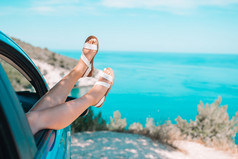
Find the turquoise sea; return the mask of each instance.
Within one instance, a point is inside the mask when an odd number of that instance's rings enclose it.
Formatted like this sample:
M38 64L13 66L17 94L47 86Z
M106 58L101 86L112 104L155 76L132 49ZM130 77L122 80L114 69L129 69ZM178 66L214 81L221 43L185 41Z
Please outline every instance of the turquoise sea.
M99 52L95 58L94 62L94 66L99 69L102 69L106 67L112 67L115 73L115 83L104 105L101 109L94 109L96 112L101 111L105 119L109 121L114 111L118 110L122 113L122 118L126 118L128 126L129 125L134 122L139 122L145 124L147 117L153 117L157 122L162 123L169 119L175 123L174 119L178 116L188 120L190 119L194 120L197 113L197 106L201 100L205 103L211 103L220 96L222 97L222 105L228 105L228 111L230 118L238 111L238 55L226 54L200 54L178 53L158 53L136 52ZM60 51L56 51L56 52L63 55L77 59L79 59L82 51Z

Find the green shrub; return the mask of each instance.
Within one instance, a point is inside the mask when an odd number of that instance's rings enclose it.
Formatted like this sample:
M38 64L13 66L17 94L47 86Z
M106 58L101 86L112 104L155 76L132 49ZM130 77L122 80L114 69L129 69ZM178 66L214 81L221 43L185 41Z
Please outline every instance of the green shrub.
M108 125L108 129L114 131L124 131L127 124L125 117L124 119L121 119L121 115L119 111L118 110L114 112L113 115L113 119L111 116L110 119L110 124Z
M61 59L59 62L59 66L62 68L65 68L64 60Z
M136 122L134 123L129 126L129 130L135 132L139 132L143 131L143 127L142 124L138 123L140 122Z
M43 71L43 75L46 76L48 73L48 71L44 69Z
M216 101L209 106L208 104L204 105L201 101L198 107L198 114L196 117L195 121L190 120L190 122L188 122L180 117L179 116L176 120L177 124L176 123L177 129L178 127L180 131L182 136L186 139L193 140L199 140L209 146L214 146L228 149L233 147L235 146L234 139L235 136L238 131L238 111L235 116L230 120L227 111L227 105L223 106L219 106L221 102L221 97L219 97Z
M73 133L77 132L86 131L98 131L107 130L106 122L102 117L101 112L98 113L98 115L94 115L94 114L90 107L87 115L86 116L77 118L71 125L71 128Z
M167 121L165 124L161 125L155 125L154 119L152 118L147 118L146 123L146 125L143 133L148 136L159 141L163 143L166 143L171 144L174 140L179 139L181 134L179 129L174 125L170 122L172 121Z
M56 55L55 53L54 53L53 53L49 55L48 58L46 62L51 65L54 66L58 66L56 65L57 63L58 58L57 60Z
M145 129L147 133L151 136L154 136L158 130L158 126L156 126L153 118L147 118L146 120Z

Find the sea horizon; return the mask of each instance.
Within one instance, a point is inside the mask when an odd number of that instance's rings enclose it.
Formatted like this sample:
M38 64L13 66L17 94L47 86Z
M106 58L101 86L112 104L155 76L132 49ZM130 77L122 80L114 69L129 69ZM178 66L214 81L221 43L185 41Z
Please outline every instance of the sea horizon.
M166 51L138 51L122 50L118 50L120 51L114 50L101 50L98 52L109 53L125 53L125 54L129 52L131 53L142 54L146 53L157 54L192 54L211 55L238 55L238 51L237 53L225 52L219 52L221 53L217 52L178 52L174 51L176 52ZM81 53L83 51L80 49L48 49L56 53L58 53L62 55L66 52L76 53L77 52Z

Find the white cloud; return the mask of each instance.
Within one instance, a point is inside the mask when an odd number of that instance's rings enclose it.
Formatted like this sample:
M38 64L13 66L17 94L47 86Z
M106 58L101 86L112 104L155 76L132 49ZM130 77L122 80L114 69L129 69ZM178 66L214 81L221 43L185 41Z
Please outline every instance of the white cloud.
M109 7L124 8L138 8L155 9L162 10L181 9L191 9L198 8L202 6L224 6L232 4L237 4L238 2L238 0L102 0L102 4L105 6Z
M34 0L33 2L32 0L32 5L31 10L32 10L39 14L46 15L75 15L80 14L84 12L88 12L92 14L92 12L96 7L99 4L97 3L92 3L91 1L83 0L46 0L40 1Z
M56 10L52 7L48 6L41 6L37 7L33 7L30 9L39 13L51 13L55 11Z
M79 0L47 0L37 1L37 0L32 2L34 3L32 4L37 5L71 5L76 4L80 2Z

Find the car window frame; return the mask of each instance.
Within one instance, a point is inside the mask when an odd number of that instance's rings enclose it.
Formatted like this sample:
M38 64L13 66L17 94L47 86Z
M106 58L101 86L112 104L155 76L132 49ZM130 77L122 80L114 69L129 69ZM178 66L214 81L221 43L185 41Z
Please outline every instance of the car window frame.
M0 55L5 57L5 61L7 59L13 62L18 68L16 69L20 71L20 72L24 71L25 75L30 78L30 82L35 89L39 99L47 92L49 88L43 76L35 65L27 54L12 40L0 31ZM40 131L42 132L38 136L39 138L37 144L35 141L35 146L37 147L37 151L35 154L34 158L41 158L47 155L48 151L50 151L50 147L51 147L55 139L55 130L48 129ZM25 115L23 111L18 113ZM19 99L13 99L16 100L19 104ZM26 125L30 126L26 120ZM22 107L19 105L17 105L18 108ZM33 139L33 135L31 132L31 136ZM12 129L13 129L14 132L14 126ZM14 93L16 94L15 90Z
M29 125L27 121L26 117L20 104L17 96L6 74L1 65L0 66L0 90L1 94L0 101L1 123L3 127L1 130L1 137L4 137L6 140L4 144L5 144L6 148L10 149L9 153L7 153L7 159L8 157L15 158L17 155L17 158L32 158L34 157L36 152L37 152L37 148ZM14 155L14 157L12 153L16 153Z
M23 76L25 76L29 81L35 89L36 91L39 95L39 97L41 97L47 92L49 88L43 76L36 66L30 58L14 41L9 38L4 34L0 31L0 55L4 56L6 62L7 61L11 61L9 64L13 63L18 66L16 67L12 66L21 72Z

